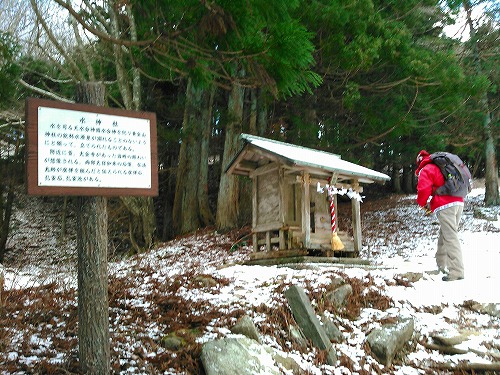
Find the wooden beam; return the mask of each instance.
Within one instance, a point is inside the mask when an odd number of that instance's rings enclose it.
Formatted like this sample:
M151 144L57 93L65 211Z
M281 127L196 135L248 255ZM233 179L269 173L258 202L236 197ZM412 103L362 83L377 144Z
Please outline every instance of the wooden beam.
M266 239L265 238L266 244L266 250L269 251L272 249L271 244L271 233L272 232L268 231L265 233Z
M287 199L286 194L286 184L284 170L283 168L280 168L278 174L279 197L279 219L280 221L282 226L286 224L285 220L286 216Z
M279 232L279 249L282 250L286 249L285 234L285 230L282 230L282 228Z
M253 233L252 236L253 247L253 251L254 253L259 251L259 249L258 238L257 233Z
M363 187L358 184L347 183L339 182L338 182L333 185L334 186L338 189L351 189L356 192L361 193L363 192ZM328 181L327 179L310 178L310 181L311 185L315 185L319 182L321 186L327 185ZM302 183L303 181L303 176L296 176L296 183Z
M271 222L263 224L255 225L252 230L255 232L259 233L269 231L277 231L281 229L288 229L287 227L283 227L279 222Z
M303 250L298 249L294 250L284 250L265 252L254 253L250 254L250 259L252 260L267 259L272 259L289 257L304 256L308 254L308 250Z
M275 171L276 170L279 168L279 164L275 162L270 162L272 163L265 164L265 165L258 168L251 172L249 175L252 178L258 176Z
M257 177L253 177L255 178L252 178L252 230L254 233L252 237L253 243L253 251L256 252L258 251L257 235L255 232L255 228L257 225L258 202L257 199L258 199L257 194Z
M362 248L362 238L361 225L360 202L356 199L351 199L352 213L352 224L353 228L354 246L354 250L359 253ZM355 180L354 185L359 184Z
M310 236L311 232L310 223L310 177L308 173L304 173L303 177L302 190L302 231L305 235L304 240L304 247L308 249L310 242Z
M258 164L255 162L248 160L241 160L236 167L237 170L242 170L251 172L258 168Z

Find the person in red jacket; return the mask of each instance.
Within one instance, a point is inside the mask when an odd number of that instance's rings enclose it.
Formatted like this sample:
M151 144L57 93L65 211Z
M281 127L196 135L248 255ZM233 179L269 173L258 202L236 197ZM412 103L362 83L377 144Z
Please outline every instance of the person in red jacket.
M459 280L464 278L464 270L461 247L458 235L458 229L464 205L464 199L460 197L445 195L434 195L436 189L445 183L444 177L438 166L434 164L430 158L430 154L427 151L423 150L419 152L416 161L417 165L416 174L418 176L417 191L417 204L422 208L435 214L440 225L439 236L435 258L439 270L445 273L442 280L447 281Z

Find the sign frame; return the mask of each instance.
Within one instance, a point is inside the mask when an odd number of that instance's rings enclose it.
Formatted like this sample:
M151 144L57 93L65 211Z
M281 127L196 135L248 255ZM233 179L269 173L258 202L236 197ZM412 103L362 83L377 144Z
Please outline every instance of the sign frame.
M158 196L158 162L157 141L156 114L152 112L133 111L79 103L69 103L37 98L27 98L25 106L26 124L25 130L26 144L26 183L28 195L75 196L103 196L107 197L128 196ZM150 148L149 152L151 169L150 174L150 183L148 188L132 187L71 186L45 185L39 185L39 154L43 146L39 146L39 108L61 109L59 110L85 112L89 114L105 115L122 117L129 121L134 119L149 120L149 142Z

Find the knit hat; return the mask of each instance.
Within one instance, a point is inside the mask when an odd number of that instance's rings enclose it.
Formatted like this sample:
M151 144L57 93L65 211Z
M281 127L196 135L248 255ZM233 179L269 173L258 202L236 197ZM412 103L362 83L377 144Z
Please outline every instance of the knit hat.
M419 165L424 158L430 156L430 154L425 150L421 150L418 154L416 160L416 165L419 166Z

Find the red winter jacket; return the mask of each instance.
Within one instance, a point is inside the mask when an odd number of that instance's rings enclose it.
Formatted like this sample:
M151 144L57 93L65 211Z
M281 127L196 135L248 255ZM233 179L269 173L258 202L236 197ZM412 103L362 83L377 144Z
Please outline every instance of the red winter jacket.
M430 210L433 212L440 207L450 204L464 201L463 197L458 197L446 195L434 195L435 190L444 184L445 180L440 169L431 160L429 156L426 156L421 162L418 167L416 173L418 177L417 192L417 202L419 206L424 207L427 205L428 198L432 196L430 203Z

